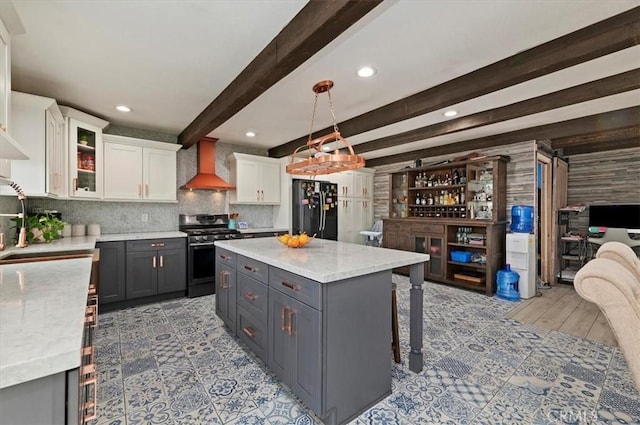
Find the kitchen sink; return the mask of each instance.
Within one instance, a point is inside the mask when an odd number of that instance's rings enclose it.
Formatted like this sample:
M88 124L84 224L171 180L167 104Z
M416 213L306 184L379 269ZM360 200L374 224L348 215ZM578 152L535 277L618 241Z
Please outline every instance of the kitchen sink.
M14 264L35 262L44 261L48 261L68 259L78 258L93 257L94 255L94 250L84 250L82 251L68 251L46 252L16 252L8 255L0 259L0 265L7 264Z

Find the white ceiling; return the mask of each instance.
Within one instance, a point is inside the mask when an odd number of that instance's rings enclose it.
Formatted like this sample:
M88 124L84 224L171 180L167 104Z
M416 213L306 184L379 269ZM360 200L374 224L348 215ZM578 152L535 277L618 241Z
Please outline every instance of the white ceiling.
M46 96L104 118L116 125L179 134L214 99L305 5L306 1L246 0L188 1L45 1L17 1L13 3L26 33L12 36L12 79L13 89ZM593 1L585 0L527 1L523 0L445 1L386 1L298 68L210 134L225 142L270 148L308 134L314 97L311 87L318 80L331 79L336 83L332 92L337 120L342 121L441 83L640 5L640 0ZM640 47L635 47L452 106L465 116L639 67ZM640 104L640 93L634 91L461 132L363 154L368 159L604 112ZM377 138L446 120L438 111L348 138L353 145ZM320 96L314 131L332 124L326 95ZM363 65L371 65L379 71L370 79L357 78L356 69ZM113 108L124 103L134 110L124 115ZM244 135L249 129L258 134L251 140Z

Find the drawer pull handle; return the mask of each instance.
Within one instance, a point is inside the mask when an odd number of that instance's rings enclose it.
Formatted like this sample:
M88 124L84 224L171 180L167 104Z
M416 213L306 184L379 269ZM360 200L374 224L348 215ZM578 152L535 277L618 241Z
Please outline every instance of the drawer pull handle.
M295 331L293 328L293 321L295 314L296 313L292 310L289 310L288 321L288 329L287 333L291 336L295 335Z
M154 256L152 260L152 266L155 270L156 266L156 256Z
M222 255L219 255L220 258L226 261L231 260L231 257L227 256L220 254Z
M256 272L257 270L256 268L251 266L246 265L242 266L247 270L252 272Z
M222 271L221 273L220 282L220 286L222 289L226 289L229 288L228 279L228 277L230 273L227 271Z
M300 286L295 284L292 284L287 281L281 281L282 285L290 289L295 291L299 291L300 290Z
M87 394L84 390L88 386L93 385L93 396L92 400L85 400L81 405L81 414L83 418L82 424L92 420L96 418L97 414L97 408L96 410L97 400L97 380L94 376L93 378L83 381L82 385L83 389L83 394ZM87 410L89 410L93 413L87 414Z
M248 327L244 327L243 330L244 333L251 338L255 338L255 333L252 329Z
M165 245L165 243L153 243L152 242L151 247L164 247Z
M286 307L282 306L281 309L281 330L283 331L287 331L288 327L287 329L286 318L287 316L286 311L289 309Z
M91 363L80 367L80 375L83 376L90 375L94 376L96 372L96 368L95 363Z
M246 290L243 294L243 297L251 301L255 301L256 299L256 295L251 292L247 291Z
M161 268L164 267L163 262L163 255L160 255L160 266Z

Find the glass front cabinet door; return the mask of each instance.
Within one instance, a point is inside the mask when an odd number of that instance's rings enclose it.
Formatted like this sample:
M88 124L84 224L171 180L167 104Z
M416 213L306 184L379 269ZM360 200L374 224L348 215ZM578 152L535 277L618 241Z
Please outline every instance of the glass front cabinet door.
M103 189L103 162L102 129L98 127L81 122L73 118L68 118L69 143L70 187L69 193L71 197L86 198L101 198Z

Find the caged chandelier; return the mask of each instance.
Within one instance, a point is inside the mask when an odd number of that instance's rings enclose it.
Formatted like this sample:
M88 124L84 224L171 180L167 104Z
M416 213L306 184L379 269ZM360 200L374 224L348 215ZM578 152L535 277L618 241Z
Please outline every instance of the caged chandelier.
M346 139L341 136L337 125L331 97L330 90L333 86L333 81L327 80L316 83L313 87L315 98L312 119L307 143L297 148L291 156L290 162L286 167L287 173L295 175L321 175L356 169L364 167L365 163L364 158L356 155L351 145ZM328 93L329 104L332 117L334 131L327 135L312 140L313 126L319 93ZM296 155L302 150L309 150L309 156L303 160L299 160ZM326 152L322 145L335 143L335 148L333 153ZM341 153L340 149L340 145L346 149L345 153Z

